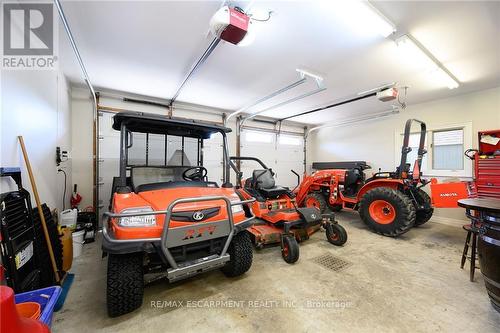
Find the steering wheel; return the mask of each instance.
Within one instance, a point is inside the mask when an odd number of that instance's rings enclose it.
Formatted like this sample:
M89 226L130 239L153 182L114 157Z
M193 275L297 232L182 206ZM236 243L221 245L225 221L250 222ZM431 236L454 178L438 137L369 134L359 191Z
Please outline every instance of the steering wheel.
M190 167L183 172L182 174L182 178L187 181L202 181L206 178L207 174L207 170L205 167L201 166L193 166L195 167Z

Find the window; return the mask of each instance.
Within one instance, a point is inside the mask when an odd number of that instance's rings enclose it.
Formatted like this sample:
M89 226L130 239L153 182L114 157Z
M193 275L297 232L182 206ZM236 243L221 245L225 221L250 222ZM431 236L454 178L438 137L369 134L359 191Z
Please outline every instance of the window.
M272 133L261 132L255 131L245 131L245 141L249 142L264 143L272 143L274 134Z
M301 137L288 135L279 135L279 141L278 141L280 145L292 145L296 146L300 145L302 141Z
M466 149L472 147L472 123L467 123L451 124L443 126L427 126L426 141L424 148L429 152L423 156L421 169L426 177L472 177L472 164L463 154ZM409 146L412 150L407 157L407 162L413 167L418 151L420 133L410 133ZM401 157L401 149L403 142L403 134L400 128L395 131L395 163L398 167Z
M464 170L464 160L463 156L464 148L463 141L464 143L464 133L463 129L456 129L452 130L433 131L433 169L438 170Z

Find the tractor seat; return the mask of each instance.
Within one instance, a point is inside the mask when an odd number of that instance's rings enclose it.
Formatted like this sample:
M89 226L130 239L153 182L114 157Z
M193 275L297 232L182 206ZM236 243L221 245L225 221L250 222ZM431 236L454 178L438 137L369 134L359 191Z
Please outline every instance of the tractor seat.
M285 194L290 195L291 194L289 189L284 187L276 186L272 171L269 169L259 169L253 171L253 177L246 180L245 187L251 188L256 190L263 196L267 199L273 199Z

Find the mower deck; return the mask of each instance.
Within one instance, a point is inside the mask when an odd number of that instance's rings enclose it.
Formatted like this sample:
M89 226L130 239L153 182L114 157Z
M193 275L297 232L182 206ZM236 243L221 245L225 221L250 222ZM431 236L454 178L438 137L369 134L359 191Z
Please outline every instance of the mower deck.
M276 244L281 242L281 238L284 232L285 224L288 225L289 233L293 235L295 239L299 242L306 240L314 233L320 229L320 223L304 226L304 220L299 220L288 222L284 222L275 224L269 223L262 219L256 218L255 220L255 224L251 226L248 230L252 235L254 243L257 248L261 248L267 245Z

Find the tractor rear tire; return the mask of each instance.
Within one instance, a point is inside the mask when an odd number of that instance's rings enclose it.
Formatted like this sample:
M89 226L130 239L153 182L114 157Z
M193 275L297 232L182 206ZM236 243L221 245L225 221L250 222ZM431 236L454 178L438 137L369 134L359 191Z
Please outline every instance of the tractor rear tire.
M415 197L415 198L419 203L419 204L427 206L432 208L430 208L425 210L417 210L416 215L415 226L420 226L424 224L428 221L429 221L433 214L434 208L430 207L432 205L430 196L424 191L422 189L418 189L417 191L413 193Z
M120 255L112 254L108 254L107 280L107 309L109 317L116 317L133 311L141 306L143 301L144 287L143 253L126 254Z
M252 264L253 258L253 254L252 243L249 236L248 232L243 231L234 236L230 244L227 252L230 256L230 260L226 264L221 270L227 277L235 277L239 276L243 274L249 270Z
M290 235L283 235L282 246L281 253L282 251L282 257L287 263L292 264L296 262L299 258L299 246L294 236Z
M345 228L338 224L329 223L325 225L326 233L326 235L328 242L332 244L337 246L341 246L346 243L348 237Z
M385 187L379 187L366 192L361 199L359 207L359 213L361 218L366 225L375 232L385 236L395 237L405 233L413 227L416 217L416 210L412 200L400 191Z
M327 206L327 204L326 200L323 194L319 192L312 192L305 197L304 202L304 206L310 208L314 208L312 207L319 209L322 215L325 211Z

